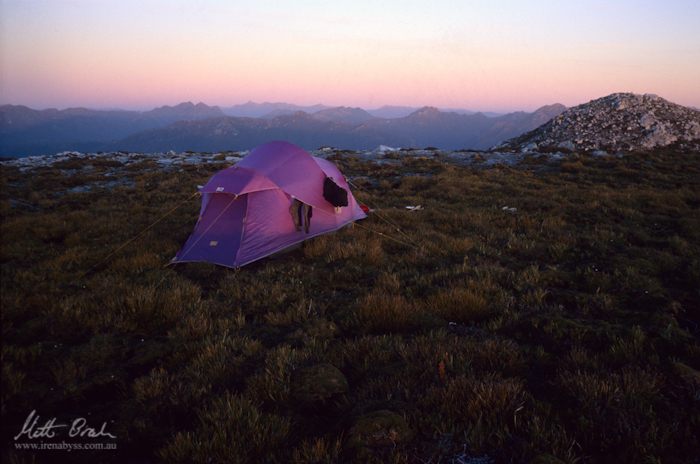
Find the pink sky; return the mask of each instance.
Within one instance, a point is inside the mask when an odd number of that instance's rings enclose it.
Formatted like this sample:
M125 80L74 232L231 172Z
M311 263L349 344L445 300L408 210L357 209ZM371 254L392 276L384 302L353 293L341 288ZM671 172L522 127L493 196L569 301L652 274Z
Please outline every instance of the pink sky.
M492 111L531 110L545 104L559 102L571 106L617 91L654 93L678 103L700 108L700 8L697 2L676 0L667 2L583 1L574 6L552 1L504 1L495 6L480 5L485 2L388 2L324 2L308 0L266 6L264 2L60 0L2 1L0 15L0 103L24 104L36 108L73 106L144 108L190 100L226 106L250 100L371 107L387 104L418 106L426 105Z

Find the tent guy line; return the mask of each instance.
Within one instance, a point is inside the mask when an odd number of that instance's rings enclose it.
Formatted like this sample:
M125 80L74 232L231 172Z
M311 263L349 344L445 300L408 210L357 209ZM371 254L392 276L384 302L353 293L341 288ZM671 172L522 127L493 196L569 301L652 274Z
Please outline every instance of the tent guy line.
M208 227L203 233L183 254L187 254L206 234L216 223L221 217L228 209L233 203L235 201L238 199L238 195L234 194L229 202L226 206L221 212L212 222Z
M96 269L97 267L106 262L114 255L139 238L167 217L174 213L177 210L196 196L200 194L199 192L194 192L193 194L165 213L155 221L138 233L115 248L101 260L79 276L78 280L82 280L86 276Z
M419 246L396 238L392 236L376 230L370 228L362 225L358 223L354 223L353 226L356 226L360 228L379 235L393 241L406 246L411 247L417 250L422 249Z
M373 209L373 214L381 220L382 220L394 228L398 232L402 235L416 247L420 247L421 245L415 241L412 237L402 230L398 224L378 213L379 209L380 208L374 207L365 201L365 203ZM358 186L349 179L347 179L348 184L354 188L362 191L370 195L370 192L363 188Z

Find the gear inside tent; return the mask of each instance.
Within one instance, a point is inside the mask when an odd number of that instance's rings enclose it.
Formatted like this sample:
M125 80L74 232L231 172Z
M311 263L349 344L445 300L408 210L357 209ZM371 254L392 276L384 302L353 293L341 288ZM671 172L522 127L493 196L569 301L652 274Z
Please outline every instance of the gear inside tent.
M201 190L202 200L199 218L191 235L170 263L207 262L229 267L239 267L260 259L315 236L335 231L352 222L367 217L353 196L343 175L332 162L313 156L298 146L283 141L275 141L257 147L235 165L216 173ZM347 191L346 205L340 206L324 197L324 184L327 197L329 188L327 179L331 179L335 188ZM343 193L336 190L333 198L344 198Z

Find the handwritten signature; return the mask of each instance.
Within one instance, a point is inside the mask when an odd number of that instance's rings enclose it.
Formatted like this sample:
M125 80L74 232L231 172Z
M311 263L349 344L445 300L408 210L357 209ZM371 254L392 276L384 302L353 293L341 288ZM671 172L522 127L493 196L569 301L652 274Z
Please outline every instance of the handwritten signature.
M76 418L70 423L58 423L56 417L53 417L40 424L40 416L36 414L36 410L32 410L25 421L21 431L14 437L15 442L19 438L23 436L29 439L46 438L54 438L63 429L68 429L68 437L76 437L99 438L103 437L116 439L116 436L106 431L107 422L103 422L99 430L93 427L88 426L87 420L82 417Z

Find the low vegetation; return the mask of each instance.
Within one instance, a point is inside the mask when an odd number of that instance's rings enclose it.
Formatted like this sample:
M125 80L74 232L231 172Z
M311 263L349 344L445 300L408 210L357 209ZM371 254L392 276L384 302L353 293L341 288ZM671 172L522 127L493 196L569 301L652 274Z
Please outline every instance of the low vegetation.
M332 158L356 184L355 195L376 211L357 225L307 241L302 248L234 270L203 264L164 267L192 231L200 203L189 195L223 164L194 164L166 172L147 159L130 167L117 187L73 188L102 178L111 163L94 164L87 174L78 165L43 167L24 173L11 166L2 166L2 421L4 462L330 463L335 462L528 462L547 463L624 462L673 463L696 462L700 447L700 154L668 150L617 157L571 156L565 161L531 157L518 166L463 167L441 161L439 152L428 158L403 157L381 165L344 154ZM13 439L31 411L66 422L81 416L116 435L114 451L17 451ZM109 253L184 201L180 208L104 261Z

